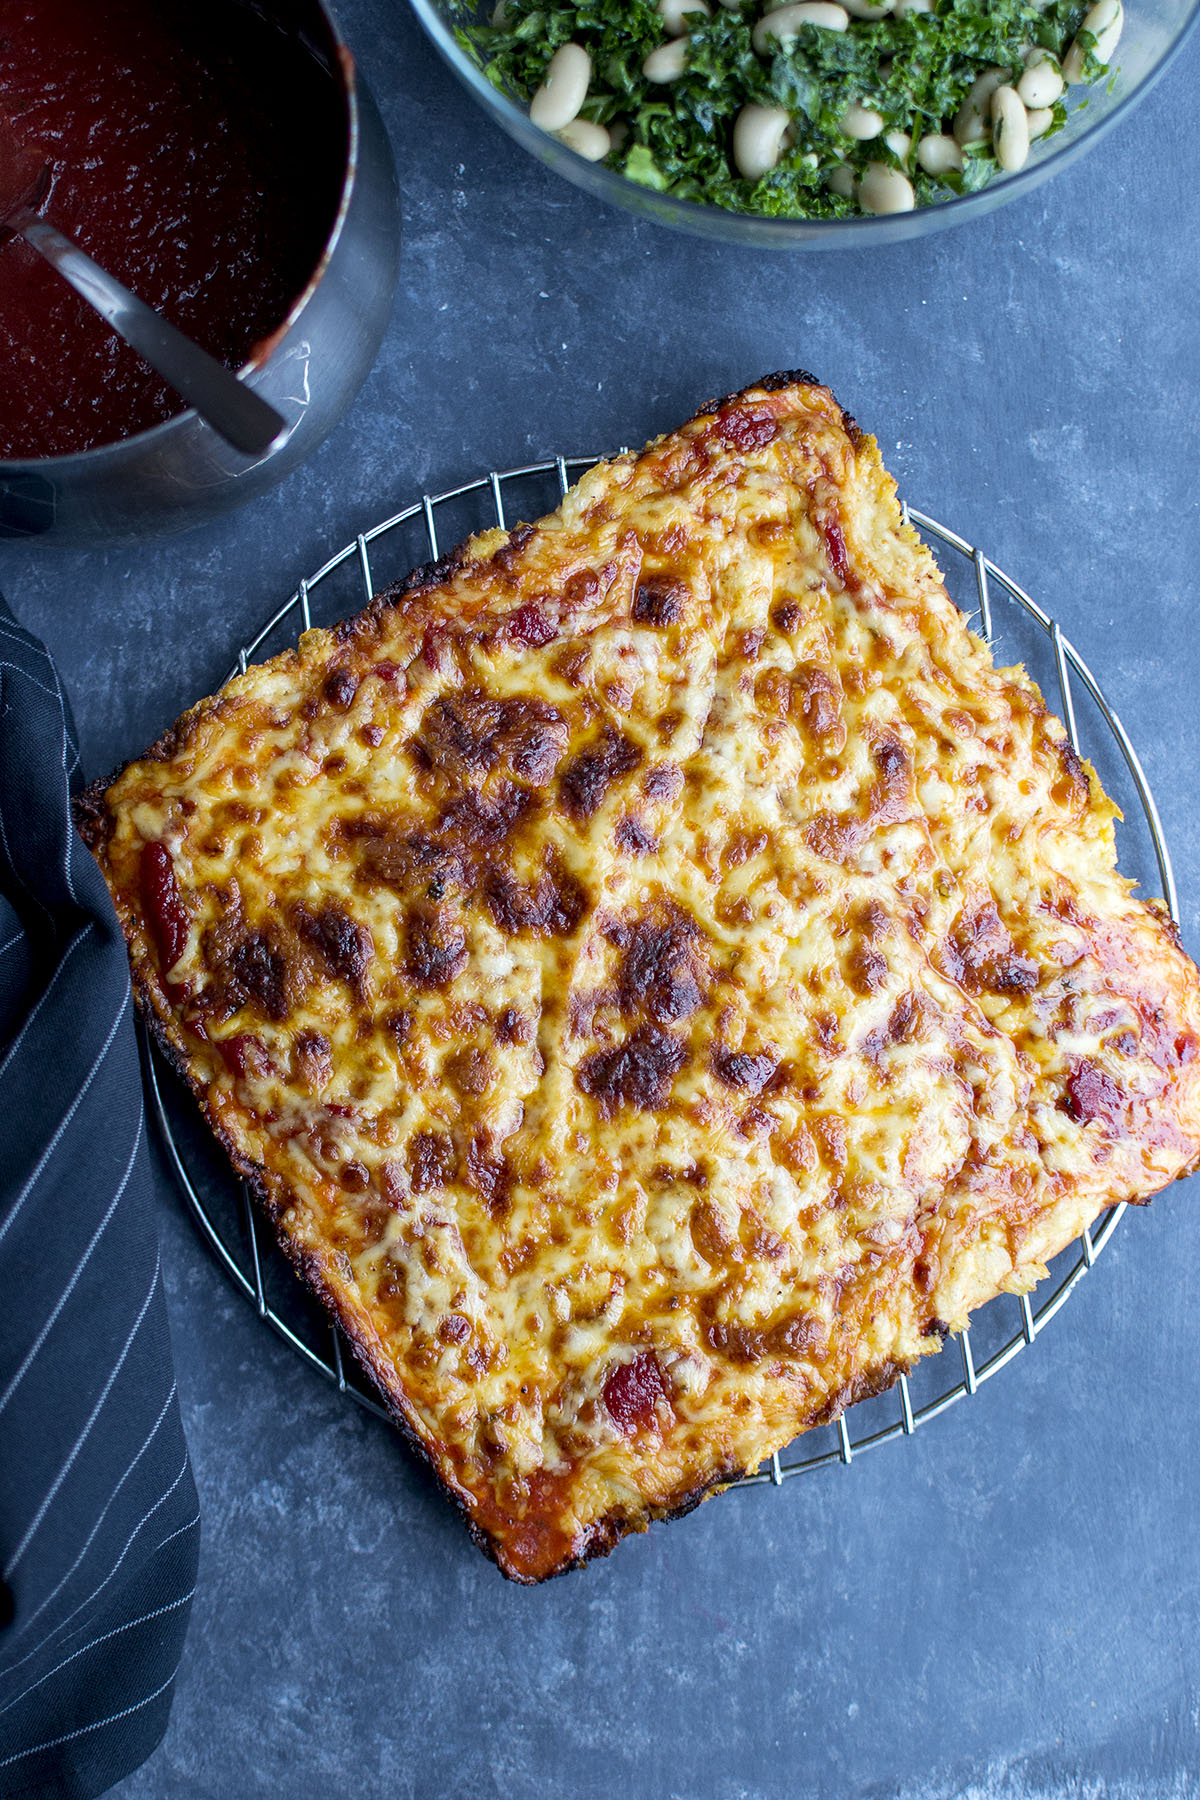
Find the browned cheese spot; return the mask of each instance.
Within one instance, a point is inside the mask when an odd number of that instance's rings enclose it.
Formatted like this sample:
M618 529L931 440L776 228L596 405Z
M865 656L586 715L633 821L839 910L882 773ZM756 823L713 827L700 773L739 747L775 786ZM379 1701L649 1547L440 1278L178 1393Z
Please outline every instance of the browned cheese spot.
M512 1182L512 1173L502 1152L496 1150L486 1135L481 1134L472 1139L467 1152L467 1171L469 1184L480 1196L493 1214L499 1214L506 1210Z
M352 836L365 838L358 862L357 876L369 885L386 885L402 892L412 884L425 884L431 898L442 898L451 887L461 887L465 881L462 858L450 847L421 832L405 831L399 826L374 821L359 826Z
M318 1093L327 1085L332 1075L332 1050L329 1038L319 1031L306 1030L297 1033L293 1045L294 1062L297 1076L312 1093Z
M477 689L436 699L424 713L414 746L428 765L444 774L453 786L464 787L476 779L499 770L541 788L548 784L567 746L567 726L557 709L545 701L529 698L497 698Z
M325 680L323 688L324 697L330 705L340 710L347 710L352 703L359 685L358 679L348 667L340 665L330 671Z
M339 907L329 904L314 912L302 902L293 909L293 923L300 939L314 950L332 974L348 983L358 996L362 998L364 977L374 950L373 940L368 929L354 921Z
M994 901L988 900L973 906L965 907L956 920L943 947L942 958L946 973L968 992L973 994L1020 995L1032 992L1039 985L1037 964L1018 953L1008 930L1001 920Z
M527 523L520 523L510 531L507 542L495 552L493 563L497 568L507 573L519 565L521 551L535 534L535 528Z
M727 868L737 867L756 856L766 849L770 841L769 833L762 830L739 830L732 831L722 854L722 863Z
M508 1006L499 1016L496 1021L496 1032L498 1041L505 1044L522 1043L527 1042L532 1034L531 1025L517 1009Z
M677 1038L655 1026L641 1025L622 1044L587 1057L577 1071L576 1082L583 1092L594 1098L603 1117L610 1117L623 1106L640 1110L659 1110L666 1104L673 1082L687 1061L687 1049Z
M837 815L823 811L814 817L804 829L805 842L815 854L832 863L845 863L857 852L867 834L866 824L856 815Z
M491 1057L487 1050L479 1047L469 1047L452 1053L444 1066L444 1074L460 1093L477 1097L486 1093L494 1080L495 1070Z
M878 1063L887 1049L896 1044L913 1042L919 1039L925 1026L925 1015L929 1003L924 996L910 991L899 997L885 1025L865 1034L860 1045L861 1052L868 1061Z
M412 1191L418 1194L447 1187L453 1179L456 1165L454 1146L449 1133L437 1131L421 1131L413 1134L407 1149L408 1171Z
M667 801L675 799L682 792L684 781L682 770L675 763L665 762L656 765L648 772L642 785L647 798L656 801Z
M227 994L236 1007L253 1002L272 1020L281 1021L287 1016L289 1009L287 960L266 929L249 933L233 947L227 959Z
M873 898L865 902L860 908L857 916L859 929L865 938L872 943L882 938L887 938L895 932L893 920L883 905L877 900Z
M433 903L419 902L411 908L406 918L404 934L406 972L416 985L423 988L438 988L446 986L462 972L467 962L466 940L461 922L447 909Z
M700 966L694 950L699 930L688 918L672 910L659 917L616 923L608 928L607 935L622 951L617 980L618 1005L626 1016L643 1014L662 1026L688 1018L701 1005Z
M734 1364L751 1365L770 1359L791 1360L808 1356L818 1359L825 1353L828 1331L819 1317L798 1312L765 1327L757 1327L716 1319L709 1319L704 1326L704 1336L710 1349Z
M846 976L848 984L853 991L863 997L868 997L886 984L888 977L888 965L884 956L863 941L857 939L848 952L846 958Z
M707 1261L718 1264L728 1261L738 1240L720 1207L705 1198L695 1202L690 1218L690 1231L696 1250Z
M805 730L816 740L837 739L844 742L845 730L841 717L842 687L836 675L819 665L807 664L797 669L793 678L793 685L800 701L800 713Z
M636 768L642 759L641 750L626 737L609 726L605 726L599 740L574 758L563 771L560 780L560 791L564 807L572 818L581 822L591 818L603 803L608 791L616 782Z
M489 869L484 878L484 897L497 927L511 936L526 931L549 937L566 937L575 930L588 907L586 889L552 856L548 856L546 868L533 884L521 883L507 867L497 866Z
M891 736L879 739L871 753L879 778L872 785L868 798L868 809L870 817L880 824L886 824L904 816L909 804L911 768L908 756L903 746Z
M637 586L631 609L634 622L660 628L678 622L684 615L689 597L689 589L680 581L659 577L647 579Z
M714 1073L725 1086L751 1094L757 1094L770 1082L778 1066L777 1058L773 1053L765 1050L757 1053L737 1052L718 1046L712 1053L711 1064Z
M1057 747L1063 770L1063 778L1054 785L1052 792L1054 799L1060 804L1073 810L1086 804L1089 793L1089 785L1086 767L1067 738Z
M384 1020L384 1027L390 1033L398 1047L402 1046L408 1039L412 1031L413 1023L412 1013L408 1009L402 1008L389 1013Z
M848 1157L848 1136L845 1121L835 1115L824 1115L811 1120L809 1128L818 1145L824 1161L836 1171L846 1168Z
M491 852L509 837L520 820L530 809L534 799L529 791L506 780L498 780L486 794L470 789L450 801L443 810L438 823L442 837L464 852Z
M617 848L626 854L638 856L651 854L657 847L657 840L636 815L631 814L623 817L617 822L614 836Z

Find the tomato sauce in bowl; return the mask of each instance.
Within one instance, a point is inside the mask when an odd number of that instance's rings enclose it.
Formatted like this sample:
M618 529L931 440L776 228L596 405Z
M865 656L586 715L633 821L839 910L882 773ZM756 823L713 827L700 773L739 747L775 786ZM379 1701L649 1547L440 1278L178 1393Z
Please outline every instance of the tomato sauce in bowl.
M52 168L40 210L125 285L229 366L239 368L280 328L316 271L335 221L345 173L348 129L343 93L298 30L288 28L287 8L210 0L0 0L0 113L24 143L46 153ZM184 402L80 300L21 239L0 230L0 460L73 454L131 436L184 410Z

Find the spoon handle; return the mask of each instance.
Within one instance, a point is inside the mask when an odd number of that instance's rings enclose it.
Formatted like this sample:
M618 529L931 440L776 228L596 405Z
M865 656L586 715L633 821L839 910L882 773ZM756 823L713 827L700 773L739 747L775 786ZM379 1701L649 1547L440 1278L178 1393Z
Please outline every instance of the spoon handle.
M150 308L90 258L52 224L27 209L6 220L10 229L19 232L58 272L66 282L190 404L230 445L249 456L265 455L287 427L280 414L213 357Z

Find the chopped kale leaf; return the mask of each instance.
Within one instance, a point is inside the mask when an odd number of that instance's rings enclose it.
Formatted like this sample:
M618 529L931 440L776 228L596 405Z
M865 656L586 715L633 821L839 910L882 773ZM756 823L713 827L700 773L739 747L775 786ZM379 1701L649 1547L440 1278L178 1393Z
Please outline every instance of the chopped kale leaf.
M582 44L592 59L593 76L582 115L596 124L625 127L622 139L605 160L635 183L694 202L768 216L802 218L846 217L859 212L858 204L831 191L829 175L847 163L858 175L870 161L891 164L909 177L918 206L984 187L997 172L989 137L966 148L962 170L932 178L917 163L917 145L924 134L947 132L980 72L997 68L1015 85L1030 47L1041 47L1060 58L1079 31L1087 7L1077 0L935 0L934 11L887 15L875 22L852 18L847 31L832 31L807 23L760 55L751 39L761 8L749 0L737 9L715 4L711 15L689 14L687 66L671 84L651 83L642 72L645 57L665 40L662 16L653 0L581 0L570 6L547 6L543 0L504 0L494 23L480 23L469 0L451 0L459 19L456 38L498 88L527 105L556 50L570 41ZM738 174L731 150L734 121L746 104L784 107L792 117L790 135L777 167L756 181ZM866 142L849 137L840 126L850 104L872 108L885 120L881 133ZM1107 73L1091 54L1090 34L1084 32L1088 80ZM1064 128L1067 109L1056 101L1048 136Z

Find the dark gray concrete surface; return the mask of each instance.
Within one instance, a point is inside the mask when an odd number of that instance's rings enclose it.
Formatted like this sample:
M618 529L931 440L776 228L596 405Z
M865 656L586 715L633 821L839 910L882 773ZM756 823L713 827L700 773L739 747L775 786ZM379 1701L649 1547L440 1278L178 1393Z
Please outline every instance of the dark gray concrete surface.
M161 1750L118 1790L123 1800L311 1800L341 1793L423 1800L569 1795L579 1800L775 1800L817 1796L961 1800L1180 1800L1200 1792L1200 1436L1197 1185L1181 1185L1123 1224L1112 1247L1032 1352L915 1438L783 1487L730 1494L542 1591L509 1587L485 1561L392 1436L304 1370L236 1297L198 1240L164 1174L160 1208L179 1380L205 1517L201 1581L171 1725ZM1036 194L968 227L876 253L781 255L710 246L600 208L518 152L459 92L397 0L343 0L342 17L394 135L407 239L391 334L359 400L325 447L274 494L199 534L131 550L67 554L0 546L0 581L20 615L49 642L73 698L92 774L133 753L227 670L235 646L326 552L422 490L560 449L590 452L673 426L701 400L780 366L811 368L871 430L912 503L955 525L1053 608L1105 684L1144 755L1176 861L1189 948L1200 949L1200 814L1195 795L1198 685L1196 427L1200 398L1196 305L1200 208L1194 119L1200 45L1194 41L1153 95L1095 154Z

